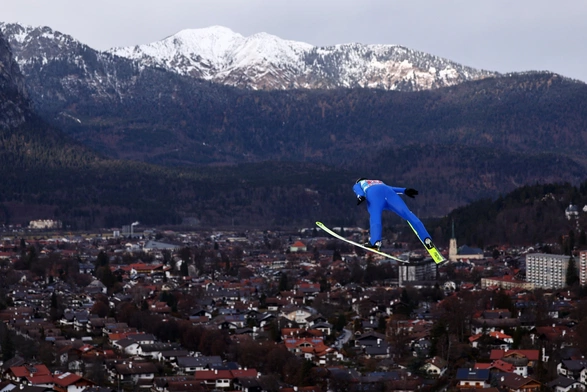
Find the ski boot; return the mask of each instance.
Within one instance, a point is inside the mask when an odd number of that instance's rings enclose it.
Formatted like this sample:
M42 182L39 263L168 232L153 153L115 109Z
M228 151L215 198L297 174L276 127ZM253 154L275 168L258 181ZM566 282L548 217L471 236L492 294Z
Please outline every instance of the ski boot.
M381 241L376 241L375 244L371 244L371 243L372 242L369 241L365 242L364 246L370 249L371 249L375 250L380 251L381 245Z

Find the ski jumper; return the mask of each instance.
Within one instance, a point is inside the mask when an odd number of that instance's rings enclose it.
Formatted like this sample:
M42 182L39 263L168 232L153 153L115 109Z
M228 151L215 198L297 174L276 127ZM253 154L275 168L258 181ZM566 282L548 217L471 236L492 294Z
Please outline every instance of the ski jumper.
M409 209L403 200L399 195L404 193L407 188L391 187L379 180L361 180L353 186L353 190L357 197L365 196L367 203L367 208L370 215L370 242L372 245L381 240L382 234L382 212L385 210L392 211L408 222L423 244L431 243L431 237L418 217L413 213Z

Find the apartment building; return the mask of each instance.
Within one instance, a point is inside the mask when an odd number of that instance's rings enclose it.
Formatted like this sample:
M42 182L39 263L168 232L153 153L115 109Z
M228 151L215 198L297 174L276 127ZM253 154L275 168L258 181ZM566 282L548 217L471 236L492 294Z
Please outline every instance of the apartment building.
M551 289L562 288L566 286L566 275L570 257L571 256L563 255L535 253L526 255L526 281L534 284L536 288Z
M576 263L578 268L578 273L580 281L580 285L583 286L587 284L587 251L584 250L579 253L579 257L576 259Z

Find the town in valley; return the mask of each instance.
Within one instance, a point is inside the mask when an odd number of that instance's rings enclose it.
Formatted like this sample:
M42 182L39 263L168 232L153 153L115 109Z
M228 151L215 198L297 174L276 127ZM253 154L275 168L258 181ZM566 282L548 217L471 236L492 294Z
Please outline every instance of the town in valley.
M584 390L586 384L587 320L587 250L575 249L568 255L556 252L556 246L476 248L459 244L455 237L441 250L449 261L438 266L417 247L389 239L382 244L385 251L407 261L402 264L342 242L315 228L280 230L178 228L164 229L144 227L137 221L121 228L82 233L66 232L57 221L33 221L26 227L3 227L0 251L2 274L0 341L2 352L2 391L17 388L33 391L159 391L423 391L485 389L491 391L557 391ZM360 241L366 234L362 228L333 228L350 239Z

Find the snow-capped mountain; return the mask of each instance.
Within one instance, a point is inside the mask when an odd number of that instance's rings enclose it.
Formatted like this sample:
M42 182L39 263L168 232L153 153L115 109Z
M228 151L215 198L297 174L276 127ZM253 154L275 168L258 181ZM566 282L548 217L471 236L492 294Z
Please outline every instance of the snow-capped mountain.
M26 26L15 23L0 23L0 31L8 42L14 58L25 77L31 98L38 108L45 106L47 102L59 103L67 101L67 96L75 96L90 95L106 99L119 101L123 99L138 72L140 72L141 66L130 60L118 57L109 53L97 51L73 38L72 36L55 31L48 27L38 27Z
M415 91L455 85L467 81L498 75L494 72L475 69L435 56L396 45L380 45L344 44L327 47L316 47L306 43L284 40L266 33L260 33L245 37L225 27L215 26L207 28L183 30L160 41L132 47L115 48L103 52L97 51L68 35L53 30L49 27L35 27L0 22L0 30L6 37L12 48L16 61L26 75L26 67L47 65L56 60L68 62L74 67L90 70L95 66L116 63L115 57L127 59L129 65L137 70L153 67L218 83L243 88L272 90L297 88L316 89L355 88L372 88L403 91ZM84 74L98 90L116 88L119 82L113 73ZM80 81L70 80L74 84Z
M8 44L0 34L0 130L15 127L25 122L26 116L30 113L31 107L28 97L24 80L17 64L14 59Z
M188 75L237 87L258 89L323 88L379 88L389 90L413 91L448 86L497 74L495 73L466 67L442 58L396 45L377 45L345 44L327 47L316 47L306 43L284 40L270 34L260 33L245 37L225 27L215 26L211 28L183 30L163 40L144 45L110 49L110 53L138 61L145 65L161 67L183 75Z

